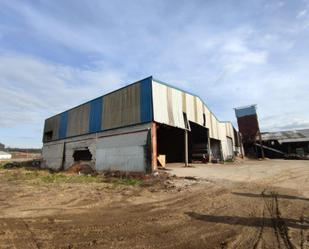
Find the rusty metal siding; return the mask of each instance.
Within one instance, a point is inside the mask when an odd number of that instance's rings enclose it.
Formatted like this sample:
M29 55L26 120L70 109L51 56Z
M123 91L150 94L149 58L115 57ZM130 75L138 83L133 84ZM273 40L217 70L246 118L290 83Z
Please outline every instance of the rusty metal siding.
M89 119L90 107L90 103L88 103L68 111L68 118L67 133L67 137L75 136L79 135L86 134L89 132Z
M60 115L57 115L55 116L45 120L44 128L43 141L44 142L48 142L45 139L44 134L47 132L52 131L52 139L50 140L57 140L59 137L59 133L60 119Z
M103 100L104 102L102 120L102 130L126 126L139 123L141 122L140 117L141 117L140 108L140 82L139 84L135 84L112 93L104 96Z

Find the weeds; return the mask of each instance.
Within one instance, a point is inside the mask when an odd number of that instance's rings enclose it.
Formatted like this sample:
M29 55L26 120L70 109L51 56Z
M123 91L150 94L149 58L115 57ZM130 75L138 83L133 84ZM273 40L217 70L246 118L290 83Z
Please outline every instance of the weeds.
M10 181L27 181L28 183L41 184L62 184L71 183L82 184L99 183L103 183L110 184L115 187L120 186L136 186L141 184L142 180L134 178L125 178L109 177L105 177L101 175L94 176L90 175L70 175L62 173L51 173L45 170L34 169L30 170L25 168L5 169L1 168L3 169L1 175L3 180Z
M84 175L73 175L55 174L48 174L50 175L42 176L41 175L40 180L45 183L98 183L103 182L103 179L101 177Z
M142 182L142 180L134 178L122 178L120 179L115 179L115 181L113 181L113 184L116 186L123 185L127 186L131 186L140 185Z

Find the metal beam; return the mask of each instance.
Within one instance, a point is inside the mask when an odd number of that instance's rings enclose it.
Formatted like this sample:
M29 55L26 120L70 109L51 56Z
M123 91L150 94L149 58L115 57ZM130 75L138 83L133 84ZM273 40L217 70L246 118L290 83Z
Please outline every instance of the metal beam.
M184 150L185 156L185 167L188 167L188 160L189 162L188 157L188 130L185 130L184 138L185 142L185 146Z

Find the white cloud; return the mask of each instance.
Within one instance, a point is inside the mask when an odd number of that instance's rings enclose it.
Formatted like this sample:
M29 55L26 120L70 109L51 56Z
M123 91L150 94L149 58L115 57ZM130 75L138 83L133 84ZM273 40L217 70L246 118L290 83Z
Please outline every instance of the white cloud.
M14 128L21 124L30 124L34 127L43 127L44 119L50 116L108 92L113 89L120 87L127 77L120 73L109 69L99 68L95 68L92 70L84 70L62 65L56 64L33 57L13 54L15 55L4 55L0 56L0 104L1 108L0 117L0 127ZM36 143L38 144L41 138L41 130L37 135Z
M302 18L304 16L309 12L307 11L309 10L305 9L301 11L297 14L297 18Z

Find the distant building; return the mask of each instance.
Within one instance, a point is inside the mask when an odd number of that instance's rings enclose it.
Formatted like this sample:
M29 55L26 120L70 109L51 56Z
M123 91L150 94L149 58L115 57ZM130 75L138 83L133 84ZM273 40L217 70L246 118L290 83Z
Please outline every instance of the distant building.
M309 129L304 129L300 130L296 130L273 132L262 132L262 141L266 157L273 158L286 158L305 159L309 159Z
M225 122L219 121L202 100L196 95L186 92L155 79L151 77L144 79L49 118L45 120L43 139L43 166L57 170L66 169L77 161L88 161L97 171L115 171L150 172L157 169L157 155L165 155L167 163L178 162L189 162L197 160L206 160L210 157L219 160L226 160L234 157L235 152L239 152L239 137L231 122Z
M5 147L5 145L1 143L0 144L0 151L4 151Z
M13 158L12 157L12 155L6 152L2 151L0 151L0 160L5 160Z
M264 158L264 151L262 147L257 148L256 143L256 142L261 140L260 133L260 131L256 107L256 105L251 105L243 107L235 108L235 114L236 114L239 131L241 135L242 139L242 141L245 152L244 154L247 156L260 157L260 156Z

